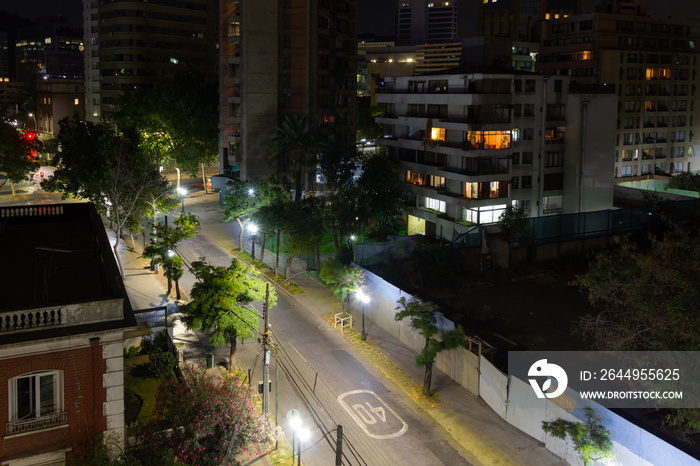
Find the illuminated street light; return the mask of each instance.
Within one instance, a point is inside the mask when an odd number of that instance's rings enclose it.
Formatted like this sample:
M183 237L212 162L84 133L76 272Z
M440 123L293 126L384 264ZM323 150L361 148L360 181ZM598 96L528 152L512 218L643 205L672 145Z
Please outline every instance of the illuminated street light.
M249 188L248 191L248 195L251 197L255 195L255 190L253 188Z
M177 191L181 198L182 206L182 211L184 214L184 198L187 193L187 190L181 186L177 188Z
M255 243L258 229L257 225L253 224L249 224L247 229L251 232L252 236L252 261L255 262Z
M361 340L365 341L366 339L365 322L365 304L369 302L369 297L362 292L362 290L358 290L356 294L358 299L362 302L362 321Z

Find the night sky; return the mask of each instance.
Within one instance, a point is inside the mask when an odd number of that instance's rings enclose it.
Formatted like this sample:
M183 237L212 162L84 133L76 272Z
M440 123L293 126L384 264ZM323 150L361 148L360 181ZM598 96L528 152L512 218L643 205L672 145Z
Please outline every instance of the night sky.
M38 16L64 14L73 22L77 24L81 22L81 12L82 4L81 0L6 0L0 9L13 13L17 13L31 20ZM360 33L366 33L373 32L379 35L387 35L393 33L394 13L394 7L397 0L359 0ZM700 18L700 0L648 0L648 16L683 18ZM593 12L596 5L600 4L600 0L583 0L583 13ZM476 0L471 0L472 4Z

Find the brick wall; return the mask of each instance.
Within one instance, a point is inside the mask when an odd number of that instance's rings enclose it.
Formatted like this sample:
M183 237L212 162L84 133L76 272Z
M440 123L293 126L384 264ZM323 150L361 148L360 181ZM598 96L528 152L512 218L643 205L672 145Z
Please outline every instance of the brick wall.
M6 359L0 363L0 429L4 433L0 438L0 461L7 458L26 455L32 452L48 451L60 447L72 447L72 453L84 451L94 435L104 432L106 426L103 405L107 397L101 380L106 369L99 339L93 339L90 346L43 354ZM8 380L18 375L39 370L63 370L64 395L63 399L68 425L44 430L5 437L5 430L8 419Z

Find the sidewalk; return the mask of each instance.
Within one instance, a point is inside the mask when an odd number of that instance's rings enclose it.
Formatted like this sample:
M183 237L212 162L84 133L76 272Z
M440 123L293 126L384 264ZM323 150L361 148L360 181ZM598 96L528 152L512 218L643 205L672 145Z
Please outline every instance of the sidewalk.
M420 395L424 369L415 367L414 360L416 353L366 318L367 341L361 341L357 328L344 332L343 337L373 365L415 402L416 408L428 414L460 444L486 465L566 465L536 440L519 431L498 416L481 400L474 397L438 369L433 369L433 389L437 394L436 399L426 399ZM214 348L205 335L188 331L182 326L176 313L177 306L171 298L165 296L166 283L161 271L158 275L150 271L147 261L140 257L144 239L140 235L136 241L136 250L132 250L130 241L120 243L120 253L126 276L125 284L134 310L166 305L173 308L170 322L175 342L182 349L185 360L205 368L207 353L214 353L215 368L207 371L216 376L219 369L215 362L224 360L228 355L228 348ZM342 305L329 289L308 274L300 274L289 280L303 290L304 294L290 294L280 286L277 291L286 293L302 307L333 326L332 315L342 310ZM287 441L285 447L274 455L254 460L251 464L260 465L277 464L292 451ZM237 357L241 360L252 360L258 349L256 344L239 345ZM276 255L267 251L264 262L270 267L265 275L271 277ZM306 270L306 262L294 259L292 273ZM229 254L238 239L231 237L227 250ZM181 293L186 296L189 289L181 283ZM280 254L280 271L287 258ZM245 252L250 252L251 243L244 242ZM256 259L261 250L256 247ZM247 262L235 253L239 260Z

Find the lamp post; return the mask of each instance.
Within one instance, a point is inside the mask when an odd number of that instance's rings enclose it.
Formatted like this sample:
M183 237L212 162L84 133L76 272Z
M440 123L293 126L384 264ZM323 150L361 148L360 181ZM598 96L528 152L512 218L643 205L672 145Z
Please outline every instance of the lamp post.
M302 450L301 447L302 441L307 441L310 435L310 434L309 430L303 427L299 427L297 435L298 441L298 445L297 466L301 466L301 454Z
M263 388L262 411L263 415L267 417L269 413L269 392L268 394L269 380L270 344L269 338L270 336L269 314L269 299L270 293L274 291L285 282L300 274L315 270L316 269L307 269L293 274L280 282L270 290L269 283L266 284L265 300L263 309L264 329L262 337L263 351Z
M292 431L292 465L294 464L295 448L295 433L301 422L298 410L293 409L288 412L287 416L287 420L289 424Z
M362 305L361 304L362 310L362 322L361 339L362 341L366 341L365 321L365 304L369 301L369 297L362 292L362 290L358 290L357 295L358 299L361 301Z
M181 198L182 206L182 213L184 213L184 198L187 193L187 190L181 186L177 188L177 191Z
M255 243L258 229L257 225L253 224L249 224L251 225L248 225L248 229L251 233L252 235L252 261L255 262Z
M39 132L38 131L37 121L35 115L32 113L28 113L28 116L32 117L34 121L34 126L35 132Z

